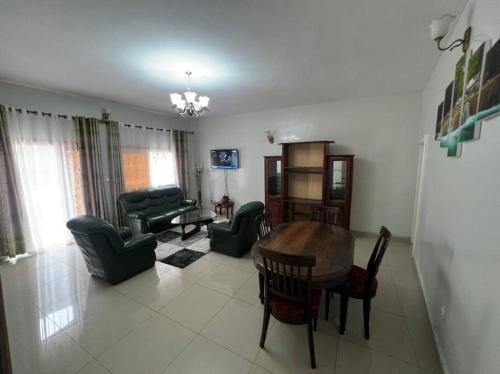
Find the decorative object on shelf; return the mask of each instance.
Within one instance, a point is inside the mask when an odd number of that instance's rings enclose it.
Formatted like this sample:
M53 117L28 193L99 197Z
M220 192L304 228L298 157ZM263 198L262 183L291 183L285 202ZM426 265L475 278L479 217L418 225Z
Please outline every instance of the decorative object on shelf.
M107 107L103 107L101 113L101 120L106 122L110 120L111 109Z
M441 17L432 21L429 26L431 33L431 37L436 43L439 50L443 51L450 50L450 51L462 45L463 52L466 52L469 46L471 37L471 27L467 28L464 34L462 39L458 39L450 43L450 45L446 47L441 47L441 42L448 32L449 27L452 22L456 17L455 15L446 14Z
M266 131L267 137L269 143L272 144L274 143L274 135L272 131Z
M195 167L194 172L195 172L195 176L197 188L197 199L198 207L202 208L202 192L201 194L202 186L202 181L204 169L204 164L203 162L202 167Z
M500 114L500 39L491 47L488 51L489 41L483 43L475 52L468 55L465 62L464 77L460 78L460 72L455 74L455 87L462 78L465 83L462 90L455 88L453 101L455 105L451 107L451 85L447 86L440 125L436 124L436 132L435 139L438 140L441 148L447 148L447 155L451 157L460 157L463 142L479 139L482 121ZM456 111L463 107L458 126L456 124ZM457 70L461 69L461 60L457 64ZM438 118L440 115L441 103L438 109Z
M209 111L208 108L209 101L209 97L205 96L199 96L197 99L197 93L190 89L191 83L190 79L193 72L188 71L186 72L188 83L188 89L183 94L173 93L170 94L170 98L172 103L172 108L176 109L177 113L184 117L198 117Z

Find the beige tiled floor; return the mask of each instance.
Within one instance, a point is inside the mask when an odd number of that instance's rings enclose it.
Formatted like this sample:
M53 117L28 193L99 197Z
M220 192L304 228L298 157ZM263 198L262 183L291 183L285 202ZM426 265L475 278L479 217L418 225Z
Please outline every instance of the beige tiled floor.
M258 278L250 256L237 259L211 252L185 269L177 269L161 263L117 286L110 286L89 276L78 249L72 246L54 249L38 255L18 260L16 265L5 263L0 265L3 282L11 350L15 373L93 373L228 373L273 374L288 373L382 374L402 373L415 374L442 373L426 311L424 301L407 244L392 242L378 276L380 287L372 308L370 341L363 340L361 303L354 300L350 302L347 330L343 337L337 334L338 299L334 299L329 322L324 321L322 308L318 331L314 333L318 369L310 370L305 326L287 326L272 319L265 348L261 350L258 345L262 320L262 308L258 299ZM355 263L365 266L374 243L374 238L361 237L356 240Z

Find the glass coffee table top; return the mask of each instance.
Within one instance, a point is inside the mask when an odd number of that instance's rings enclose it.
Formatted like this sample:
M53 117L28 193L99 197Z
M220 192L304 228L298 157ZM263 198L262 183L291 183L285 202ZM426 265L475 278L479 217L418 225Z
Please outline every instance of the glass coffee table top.
M189 211L178 216L173 219L172 222L174 224L187 225L207 222L211 222L217 217L216 213L208 209L196 209L198 210Z

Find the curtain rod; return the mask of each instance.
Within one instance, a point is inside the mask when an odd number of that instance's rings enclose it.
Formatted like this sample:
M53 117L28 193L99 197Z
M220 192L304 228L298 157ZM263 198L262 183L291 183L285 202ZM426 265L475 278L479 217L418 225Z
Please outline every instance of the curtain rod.
M14 111L18 113L23 113L23 109L27 114L36 115L40 115L43 117L51 117L54 115L50 112L46 112L34 110L24 109L19 108L7 107L10 112ZM172 129L156 128L150 126L124 123L120 126L131 128L135 128L138 129L163 131L168 132L172 132ZM57 118L68 119L74 119L78 117L75 115L58 114L54 114ZM103 123L109 123L109 120L98 120L98 122ZM189 134L195 134L194 132L190 131L178 130L183 131Z

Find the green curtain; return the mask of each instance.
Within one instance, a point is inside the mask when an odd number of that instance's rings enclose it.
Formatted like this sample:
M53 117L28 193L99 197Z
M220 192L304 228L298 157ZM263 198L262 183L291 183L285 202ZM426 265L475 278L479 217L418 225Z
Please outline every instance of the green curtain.
M115 121L110 121L107 126L107 139L109 163L110 189L112 205L111 220L114 225L119 226L125 226L125 221L124 216L118 201L118 197L125 192L123 171L122 166L122 156L119 132L119 124Z
M189 197L189 171L188 138L188 133L184 131L176 130L172 130L174 143L175 155L177 170L179 185L180 189L183 191L185 198Z
M23 226L21 204L18 192L18 187L14 170L14 164L12 148L8 130L6 111L4 106L0 104L0 257L13 257L26 252L26 241L23 232Z
M74 120L76 129L77 143L80 155L84 203L86 214L95 216L105 220L112 221L112 217L109 212L106 202L105 183L104 178L101 147L101 141L98 120L94 118L76 117Z

